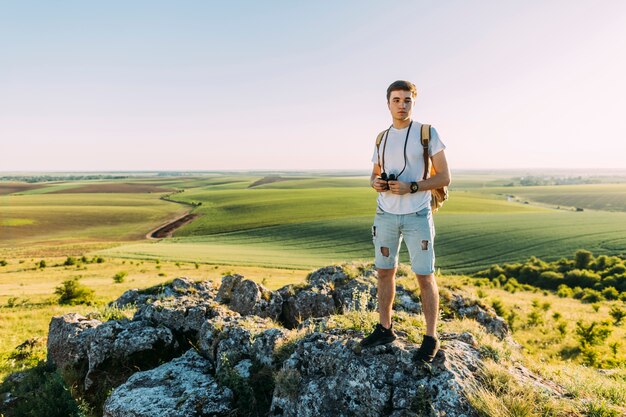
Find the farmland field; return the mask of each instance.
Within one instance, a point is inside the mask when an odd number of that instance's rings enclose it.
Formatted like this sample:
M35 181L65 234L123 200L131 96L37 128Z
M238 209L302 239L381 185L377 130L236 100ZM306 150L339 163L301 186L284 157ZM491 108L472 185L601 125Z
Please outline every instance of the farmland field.
M0 255L7 257L12 254L62 256L64 251L140 259L159 259L213 264L297 268L313 268L335 262L372 259L371 224L375 206L375 194L367 185L367 177L317 175L263 176L231 173L192 177L159 177L101 181L59 181L34 185L15 182L0 183L4 195L0 195ZM520 261L534 255L549 260L569 255L579 248L585 248L597 254L624 254L626 250L626 184L594 184L534 187L504 186L509 179L494 174L458 176L455 181L450 200L435 217L437 233L437 265L444 272L466 273L500 262ZM177 230L172 238L156 241L147 241L144 235L159 225L191 210L199 217ZM408 256L403 248L400 259L406 263ZM576 212L570 207L586 207L584 212ZM604 207L612 210L587 210ZM159 198L168 195L170 202Z
M157 242L126 245L99 252L106 255L133 258L154 258L222 264L296 268L312 268L335 262L371 259L370 229L375 205L375 195L367 186L367 178L301 178L270 183L250 188L255 179L234 177L211 181L172 196L178 201L201 204L194 210L201 217L176 232L173 238ZM504 191L512 187L472 187L474 179L465 179L463 190L453 191L451 199L435 217L437 232L437 265L445 272L471 272L499 262L520 261L534 255L549 260L570 254L580 248L586 248L598 254L623 254L626 250L626 212L591 211L578 212L507 201ZM478 181L498 185L503 181L490 177ZM619 195L621 185L605 192ZM409 256L403 249L400 260L406 262Z
M51 186L34 189L35 194L8 195L0 196L0 255L5 254L31 252L39 248L44 252L66 245L77 245L87 247L96 243L111 243L144 239L146 233L156 226L187 211L188 207L158 199L161 194L144 192L109 192L105 193L93 192L93 184L89 185L91 192L58 194L59 187L71 185L73 189L81 184L56 184ZM114 183L105 188L111 191L116 191Z
M578 207L588 209L611 211L626 211L626 183L619 184L591 184L547 186L507 187L501 187L489 189L488 193L504 193L522 197L528 200L548 204L553 206L570 207Z

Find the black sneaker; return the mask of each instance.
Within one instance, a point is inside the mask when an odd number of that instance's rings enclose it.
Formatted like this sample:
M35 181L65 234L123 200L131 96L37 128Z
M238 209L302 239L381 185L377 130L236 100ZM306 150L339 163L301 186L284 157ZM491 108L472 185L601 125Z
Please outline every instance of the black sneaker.
M416 361L428 363L432 362L440 347L440 343L438 339L430 336L424 335L423 337L423 341L421 345L413 357Z
M384 328L381 324L377 324L373 332L369 335L363 339L362 339L360 343L363 348L370 347L386 344L392 342L397 338L393 330L393 325L391 325L389 329Z

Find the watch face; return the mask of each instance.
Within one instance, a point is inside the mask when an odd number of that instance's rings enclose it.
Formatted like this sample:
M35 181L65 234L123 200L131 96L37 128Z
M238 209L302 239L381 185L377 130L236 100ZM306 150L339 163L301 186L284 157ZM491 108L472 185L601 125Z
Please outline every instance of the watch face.
M411 186L411 191L416 192L418 190L418 186L417 183L412 183Z

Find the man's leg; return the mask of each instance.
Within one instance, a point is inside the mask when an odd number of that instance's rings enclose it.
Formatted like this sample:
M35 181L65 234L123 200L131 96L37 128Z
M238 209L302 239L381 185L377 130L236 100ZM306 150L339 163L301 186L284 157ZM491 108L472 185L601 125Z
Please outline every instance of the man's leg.
M391 269L377 269L378 275L378 295L377 293L379 312L380 324L387 329L391 327L391 321L393 301L395 297L395 275L397 268Z
M397 226L397 216L382 212L377 212L372 230L373 239L375 254L375 263L378 273L378 302L380 323L376 325L374 331L369 335L361 340L361 346L365 348L379 345L389 343L397 338L392 329L391 317L393 302L395 295L395 274L397 267L398 256L401 239L400 231Z
M435 234L430 207L407 217L402 231L411 257L412 270L416 275L420 289L422 306L426 322L426 331L421 345L415 354L415 360L422 362L431 362L439 349L439 341L436 335L436 329L439 310L439 294L434 275L435 256L434 251L434 240Z
M423 311L426 323L426 335L436 338L436 329L439 312L439 296L438 287L435 279L434 274L424 275L416 274L420 290Z

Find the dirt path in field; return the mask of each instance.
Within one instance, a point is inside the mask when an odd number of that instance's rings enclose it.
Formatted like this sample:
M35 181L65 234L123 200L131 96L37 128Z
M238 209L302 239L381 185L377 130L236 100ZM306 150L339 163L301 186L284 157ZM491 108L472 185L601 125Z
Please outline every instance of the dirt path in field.
M175 230L190 222L198 216L198 214L192 214L188 213L169 222L153 230L146 235L146 238L151 239L160 239L164 238L171 237Z

